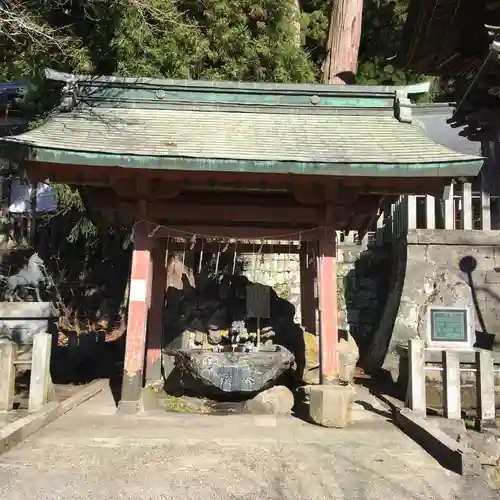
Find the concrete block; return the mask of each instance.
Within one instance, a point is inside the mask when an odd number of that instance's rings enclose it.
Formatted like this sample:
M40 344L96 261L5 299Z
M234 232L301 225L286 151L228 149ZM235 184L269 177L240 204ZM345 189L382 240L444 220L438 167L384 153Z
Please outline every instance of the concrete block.
M29 411L39 411L49 400L51 386L50 369L51 350L52 338L50 334L44 333L38 333L33 338L33 346L30 383L29 396Z
M7 341L7 342L0 343L0 412L5 412L13 410L14 399L15 379L15 368L13 363L15 354L15 344Z
M485 273L485 277L484 282L488 284L500 284L500 272L494 271L488 271Z
M355 395L355 391L352 386L330 385L319 385L317 386L311 386L309 394L310 400L310 418L315 423L325 427L344 428L352 421L352 407Z

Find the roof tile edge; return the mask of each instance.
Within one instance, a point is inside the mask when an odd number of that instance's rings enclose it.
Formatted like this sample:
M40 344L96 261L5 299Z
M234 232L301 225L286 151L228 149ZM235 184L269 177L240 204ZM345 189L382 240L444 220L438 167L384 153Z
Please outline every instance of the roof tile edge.
M409 95L423 94L430 91L430 82L424 82L406 86L341 85L311 84L296 84L249 82L159 79L138 77L104 76L81 75L65 73L50 69L45 69L45 75L47 79L67 83L87 83L91 85L110 85L125 86L133 88L172 87L204 91L223 90L237 93L241 92L274 93L282 92L293 94L303 94L338 95L346 96L346 94L371 97L376 95L387 96L395 96L397 91L402 91Z

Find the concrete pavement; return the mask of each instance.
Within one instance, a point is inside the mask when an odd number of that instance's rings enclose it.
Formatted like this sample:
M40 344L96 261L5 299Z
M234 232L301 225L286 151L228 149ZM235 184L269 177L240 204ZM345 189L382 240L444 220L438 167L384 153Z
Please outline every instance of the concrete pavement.
M325 429L288 417L237 415L230 416L156 413L130 417L117 416L110 391L104 391L0 457L0 496L1 500L84 499L180 499L184 500L237 499L301 500L332 499L386 500L487 498L470 493L472 486L459 477L445 470L382 415L375 414L345 430Z

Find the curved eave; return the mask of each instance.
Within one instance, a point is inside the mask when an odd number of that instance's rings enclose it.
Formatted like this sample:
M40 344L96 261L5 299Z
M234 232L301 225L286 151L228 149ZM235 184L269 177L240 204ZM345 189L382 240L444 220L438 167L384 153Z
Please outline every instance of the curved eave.
M333 176L388 177L398 178L413 177L435 178L474 177L478 175L484 162L484 158L472 158L459 161L451 161L416 163L360 163L338 162L271 161L240 159L198 158L174 156L121 155L98 152L78 151L36 147L25 144L4 142L0 142L0 155L18 162L25 161L66 165L116 167L128 169L138 169L183 171L238 172L243 173Z

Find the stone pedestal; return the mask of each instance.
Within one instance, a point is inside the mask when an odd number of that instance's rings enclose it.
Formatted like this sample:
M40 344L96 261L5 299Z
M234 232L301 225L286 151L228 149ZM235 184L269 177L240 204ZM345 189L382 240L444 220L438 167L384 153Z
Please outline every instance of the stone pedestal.
M310 386L309 390L310 404L310 417L314 423L327 427L344 428L351 422L351 416L352 406L354 401L355 391L353 387L349 385L345 386L339 385L319 385L317 386Z

